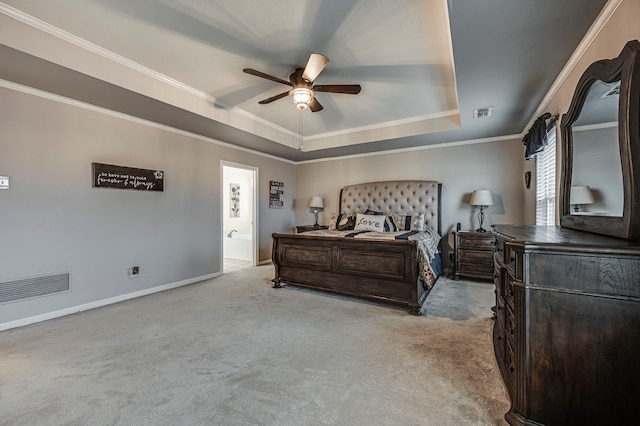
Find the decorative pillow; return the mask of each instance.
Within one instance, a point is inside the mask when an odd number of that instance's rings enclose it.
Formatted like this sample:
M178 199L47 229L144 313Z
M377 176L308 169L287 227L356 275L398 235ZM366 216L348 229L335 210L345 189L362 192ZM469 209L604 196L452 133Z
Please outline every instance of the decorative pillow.
M334 212L332 212L330 216L328 227L329 230L337 230L336 225L339 214Z
M391 218L397 228L398 231L411 231L409 230L425 231L426 228L425 223L425 217L424 213L416 215L391 215Z
M353 230L355 225L355 216L342 213L338 214L333 212L330 217L329 224L329 230Z
M340 214L338 219L336 222L336 229L341 231L346 230L353 230L355 226L355 220L356 220L355 216L351 215L344 214Z
M385 214L384 232L394 232L399 230L391 217L392 216L386 216ZM374 211L368 208L365 212L364 214L371 215L384 215L382 212Z
M384 215L370 215L358 213L356 216L355 226L354 230L366 230L380 232L385 232L384 228L385 220L386 219Z

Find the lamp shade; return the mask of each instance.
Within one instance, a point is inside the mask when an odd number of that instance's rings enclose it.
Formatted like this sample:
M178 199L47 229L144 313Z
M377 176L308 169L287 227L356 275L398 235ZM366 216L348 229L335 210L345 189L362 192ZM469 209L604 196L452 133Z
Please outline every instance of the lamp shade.
M470 204L476 206L489 206L493 205L493 200L491 190L481 189L479 190L474 190L474 191L471 197Z
M570 204L575 205L591 204L595 202L592 192L588 186L572 186L570 193Z
M323 200L321 196L312 196L309 202L309 207L312 208L318 208L322 209L324 207L323 202Z

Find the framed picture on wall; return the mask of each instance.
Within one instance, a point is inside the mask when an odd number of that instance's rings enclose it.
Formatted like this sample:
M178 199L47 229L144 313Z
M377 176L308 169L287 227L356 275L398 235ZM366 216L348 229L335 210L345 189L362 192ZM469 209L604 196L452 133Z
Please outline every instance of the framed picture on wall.
M240 184L230 183L230 218L236 218L240 217Z
M283 209L283 203L284 183L275 181L270 181L269 202L269 208L279 209Z

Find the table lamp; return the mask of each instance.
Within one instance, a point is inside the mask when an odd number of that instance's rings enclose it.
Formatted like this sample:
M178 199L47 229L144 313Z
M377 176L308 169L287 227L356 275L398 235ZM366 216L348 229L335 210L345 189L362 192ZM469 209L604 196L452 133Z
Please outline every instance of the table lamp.
M321 196L312 196L309 202L310 212L314 214L315 216L315 222L314 226L319 228L318 219L318 213L324 210L323 200Z
M483 211L485 207L493 205L493 201L492 194L490 190L482 189L474 190L470 202L471 205L480 207L480 211L478 215L480 227L475 231L479 232L487 232L483 227L484 217L484 211Z

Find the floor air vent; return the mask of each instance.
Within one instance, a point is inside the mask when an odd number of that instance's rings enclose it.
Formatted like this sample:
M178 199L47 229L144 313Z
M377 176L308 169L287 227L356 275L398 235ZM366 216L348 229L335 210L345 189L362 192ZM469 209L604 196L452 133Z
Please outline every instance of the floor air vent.
M58 274L0 282L0 303L11 302L40 296L49 295L62 292L69 291L70 287L70 273L63 273Z

